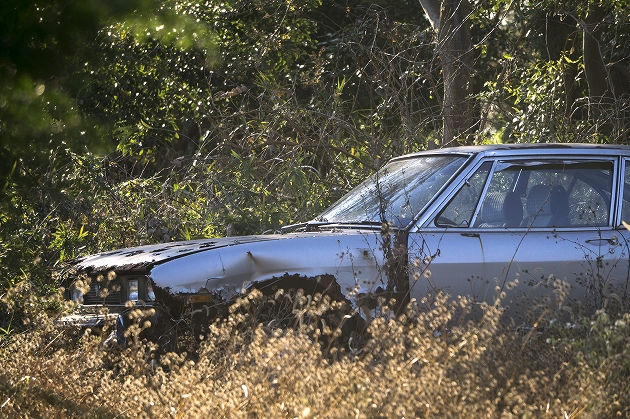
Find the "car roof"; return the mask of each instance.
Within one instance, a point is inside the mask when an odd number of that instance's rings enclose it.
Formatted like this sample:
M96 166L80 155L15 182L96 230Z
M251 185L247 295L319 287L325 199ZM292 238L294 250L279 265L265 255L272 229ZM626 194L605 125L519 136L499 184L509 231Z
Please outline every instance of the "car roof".
M393 161L406 158L431 155L467 155L510 156L534 156L538 155L542 156L552 154L565 154L591 156L593 155L608 156L630 156L630 146L623 145L609 144L569 143L515 143L511 144L495 144L472 146L460 146L437 149L418 152L394 158Z

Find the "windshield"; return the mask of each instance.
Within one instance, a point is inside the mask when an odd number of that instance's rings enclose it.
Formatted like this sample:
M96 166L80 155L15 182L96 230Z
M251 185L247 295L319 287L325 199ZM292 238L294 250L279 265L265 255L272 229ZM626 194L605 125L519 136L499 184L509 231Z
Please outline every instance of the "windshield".
M397 227L403 227L409 224L412 220L447 182L468 158L465 156L437 156L417 157L391 162L351 191L318 217L316 221L347 223L356 222L360 223L371 222L390 222Z

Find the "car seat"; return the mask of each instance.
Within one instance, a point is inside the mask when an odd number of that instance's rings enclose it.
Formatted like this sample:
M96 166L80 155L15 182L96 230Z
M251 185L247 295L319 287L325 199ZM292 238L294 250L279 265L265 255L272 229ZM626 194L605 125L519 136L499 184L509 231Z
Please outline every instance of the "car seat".
M523 217L523 207L520 197L514 192L509 192L505 193L499 192L491 192L486 195L483 203L480 216L481 220L478 226L483 228L502 227L518 227Z
M532 187L527 196L526 206L527 216L520 225L524 227L565 227L570 225L568 195L564 187L558 185L552 190L546 185L540 184Z

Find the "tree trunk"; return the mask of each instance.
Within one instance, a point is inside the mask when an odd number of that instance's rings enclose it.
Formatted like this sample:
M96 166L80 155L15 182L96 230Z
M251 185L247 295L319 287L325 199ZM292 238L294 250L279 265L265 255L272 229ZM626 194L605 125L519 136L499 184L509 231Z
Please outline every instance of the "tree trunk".
M577 32L574 20L564 19L560 16L548 15L544 15L545 31L544 33L548 58L552 62L559 61L563 68L563 75L565 98L565 105L564 114L565 118L570 119L574 117L573 113L576 96L576 78L578 74L578 70L577 61L581 59L580 53L580 49L576 44L578 40ZM569 57L568 61L564 60L563 56Z
M473 115L474 109L472 78L472 68L473 62L472 43L469 17L471 8L468 0L419 0L437 35L437 51L441 59L444 88L443 105L443 132L442 147L470 143L476 126Z
M599 118L604 108L608 107L611 103L613 98L613 93L610 88L608 72L601 53L600 42L604 17L604 13L600 5L593 5L582 25L583 31L583 53L584 71L588 86L589 94L589 117L595 121Z

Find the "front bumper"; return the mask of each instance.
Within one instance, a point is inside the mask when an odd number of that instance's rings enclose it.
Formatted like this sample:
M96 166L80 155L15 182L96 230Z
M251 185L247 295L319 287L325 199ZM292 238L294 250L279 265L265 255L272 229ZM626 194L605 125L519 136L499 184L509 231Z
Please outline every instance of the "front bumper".
M54 321L55 325L59 327L102 327L106 325L115 325L119 317L119 313L108 313L106 314L76 314L66 315Z

